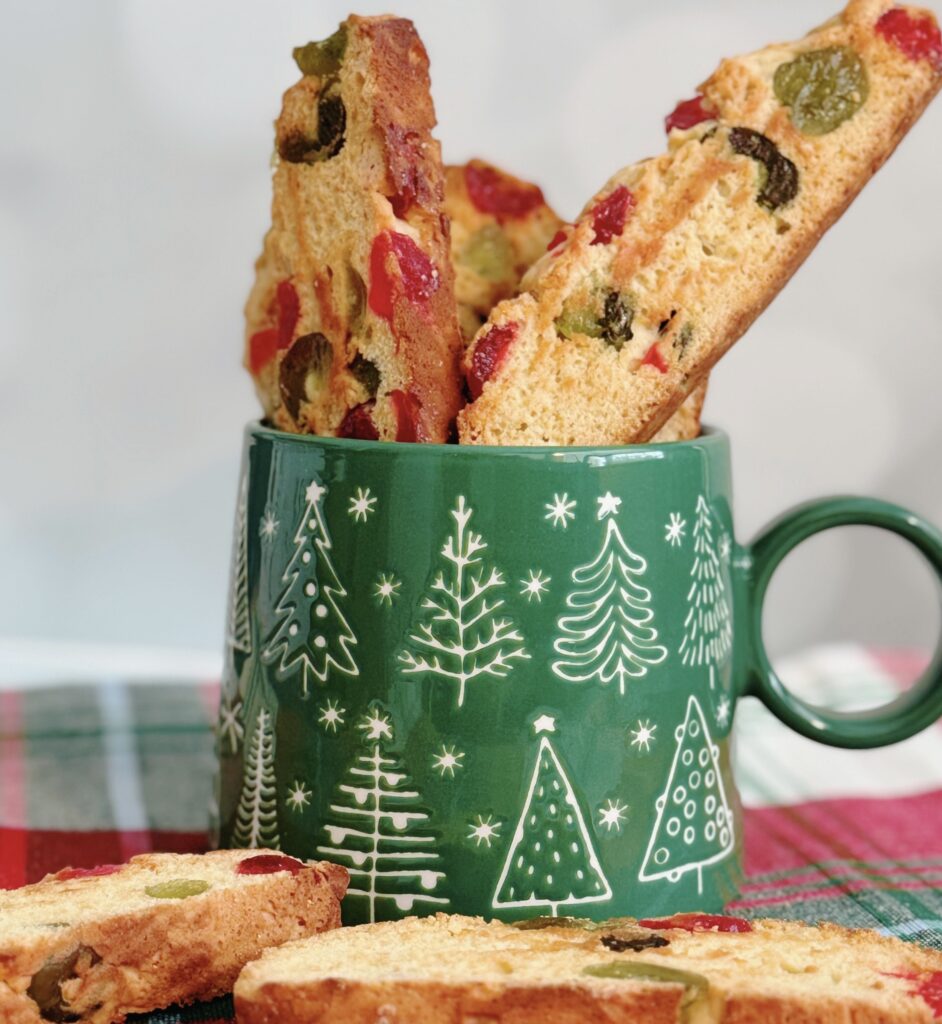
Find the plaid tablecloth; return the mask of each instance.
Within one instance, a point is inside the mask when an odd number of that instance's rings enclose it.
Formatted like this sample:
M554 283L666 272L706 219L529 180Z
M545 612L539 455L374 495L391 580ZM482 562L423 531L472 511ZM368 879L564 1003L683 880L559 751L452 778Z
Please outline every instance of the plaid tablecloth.
M746 811L746 885L730 912L814 921L825 918L852 926L866 926L942 949L942 746L939 726L892 748L858 753L824 748L787 731L755 702L747 700L737 709L736 767ZM54 686L0 692L0 887L18 886L68 864L80 866L119 861L148 850L193 851L204 850L213 765L211 729L217 693L215 684L130 685L116 680L93 686ZM791 660L781 668L786 681L803 695L844 710L891 699L927 662L922 656L865 651L855 647L828 647ZM227 998L211 1004L138 1017L149 1024L231 1021L232 1004Z

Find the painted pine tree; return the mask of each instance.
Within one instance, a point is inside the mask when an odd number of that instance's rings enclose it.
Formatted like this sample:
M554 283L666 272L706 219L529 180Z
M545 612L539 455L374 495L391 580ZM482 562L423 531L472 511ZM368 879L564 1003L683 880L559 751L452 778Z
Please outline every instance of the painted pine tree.
M609 495L600 500L599 519L607 519L601 550L590 563L575 568L571 574L575 589L568 595L566 604L571 611L558 619L560 634L553 646L559 658L553 664L554 673L567 681L581 683L596 679L605 685L617 680L620 695L624 695L627 679L644 677L650 666L660 664L667 655L666 649L657 643L658 633L652 623L651 592L639 582L647 570L647 561L627 546L615 518L620 500Z
M534 729L540 740L525 800L496 888L493 903L494 908L546 907L553 916L557 916L559 907L610 900L612 892L598 859L585 819L565 770L547 734L555 731L555 719L543 714L534 723Z
M240 485L234 534L227 627L227 641L232 648L247 653L251 651L247 557L247 476L243 475Z
M280 848L277 811L276 782L274 763L274 737L270 713L263 708L258 712L249 747L244 762L243 786L236 814L236 820L233 835L233 843L236 847L249 848Z
M696 519L693 530L694 557L690 572L691 584L687 596L688 611L684 623L684 634L678 652L684 665L708 667L710 688L714 688L716 669L730 653L732 636L729 604L726 592L726 586L713 536L713 518L704 496L700 494L696 508Z
M480 554L488 544L468 527L472 512L460 495L452 515L456 527L440 550L448 566L433 579L431 593L422 600L421 608L429 612L428 621L420 624L409 637L416 650L404 650L399 657L405 674L426 675L457 683L457 707L464 705L467 683L483 677L504 678L511 670L515 659L529 658L523 638L509 617L496 615L506 602L495 592L506 584L502 572L486 567Z
M665 789L656 802L657 815L639 877L642 882L664 879L676 883L686 872L697 871L698 893L702 893L702 869L732 854L735 845L734 820L726 795L719 763L718 748L712 741L704 714L696 697L691 696L688 701L685 720L675 731L676 749Z
M284 588L274 610L280 624L262 654L266 663L276 663L279 676L284 677L301 672L303 693L307 694L310 676L325 683L332 670L355 677L360 673L351 650L357 641L341 610L341 603L348 595L340 582L331 560L332 545L325 523L322 506L326 488L313 480L305 492L306 506L294 538L294 551L282 577Z
M329 842L317 847L318 852L344 864L350 873L351 883L346 900L365 900L369 922L376 921L377 903L388 902L404 913L410 913L416 904L447 904L449 899L433 894L445 873L439 868L440 858L434 847L435 838L420 831L430 816L420 807L420 793L413 789L400 761L384 750L384 743L393 739L389 717L374 711L358 726L364 731L367 748L348 769L346 781L339 785L335 802L329 805L330 820L324 826Z

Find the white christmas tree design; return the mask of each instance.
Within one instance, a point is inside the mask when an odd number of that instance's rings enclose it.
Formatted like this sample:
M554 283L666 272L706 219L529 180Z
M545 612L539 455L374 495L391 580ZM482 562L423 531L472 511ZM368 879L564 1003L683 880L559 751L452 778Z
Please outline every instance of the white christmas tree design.
M421 608L430 612L429 621L419 625L409 638L418 647L415 652L407 650L399 654L404 673L427 675L457 683L457 707L463 707L468 682L484 676L503 678L512 670L512 660L529 658L521 635L510 618L496 616L505 602L493 592L506 584L503 574L495 568L486 568L479 553L487 547L486 542L468 527L473 510L466 505L464 496L459 496L456 507L451 513L456 527L440 551L449 565L437 574L431 585L432 594L422 599Z
M258 713L245 761L243 785L237 810L233 839L233 846L245 848L280 848L278 825L275 772L274 767L274 738L271 716L265 709L260 709Z
M332 819L324 826L329 843L317 847L318 852L344 864L350 873L351 883L347 898L363 898L367 901L369 922L375 921L377 901L392 901L399 910L408 914L416 903L448 905L448 899L433 894L445 873L439 868L440 858L434 848L435 838L417 831L430 817L419 807L420 794L410 787L410 781L400 761L386 752L382 745L394 736L388 717L373 711L360 726L365 732L367 752L357 756L329 809ZM405 891L398 890L401 885L412 886Z
M305 496L307 504L294 537L294 552L282 577L284 587L275 610L280 625L262 654L266 663L277 662L277 673L282 677L301 671L303 694L308 692L309 676L326 683L332 669L351 676L360 674L351 649L357 641L339 605L348 594L340 582L331 560L332 545L325 523L322 504L326 489L315 480L306 489Z
M495 908L546 907L552 916L558 916L558 907L610 900L612 891L598 859L586 821L565 770L547 734L555 732L555 718L544 714L535 719L533 727L540 740L525 801L497 884L492 904Z
M667 655L667 649L657 643L658 633L652 623L651 592L639 582L647 570L647 561L629 548L620 532L616 518L621 500L609 494L599 499L599 519L607 520L601 549L592 562L574 569L571 575L576 588L568 595L566 603L571 612L560 617L558 627L562 634L555 641L554 648L559 658L553 664L554 673L567 681L581 683L595 678L604 685L617 680L620 695L624 695L627 679L644 677L649 666L661 663Z
M251 652L247 563L247 477L243 475L240 485L234 536L227 627L227 640L232 647L246 653Z
M700 495L697 502L695 523L693 529L694 557L690 572L692 580L687 596L688 611L684 623L684 636L678 651L684 665L708 667L710 687L714 688L716 668L730 653L732 636L730 612L725 583L716 546L714 542L712 515L704 496Z
M734 821L726 795L719 763L718 748L712 741L702 709L695 696L688 699L685 721L675 731L676 749L664 793L656 801L657 816L639 876L639 881L646 882L665 878L674 884L688 871L697 871L698 893L702 893L702 872L704 867L720 861L732 854L735 844Z

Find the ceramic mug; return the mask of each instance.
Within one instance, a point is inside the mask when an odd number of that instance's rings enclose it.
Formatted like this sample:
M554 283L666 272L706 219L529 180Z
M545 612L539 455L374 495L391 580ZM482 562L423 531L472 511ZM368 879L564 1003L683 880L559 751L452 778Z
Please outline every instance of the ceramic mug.
M742 873L742 820L728 752L736 700L752 694L797 732L832 745L869 748L907 738L942 716L942 672L938 658L921 682L890 706L857 714L835 714L799 701L777 678L762 644L763 595L776 566L795 545L819 531L850 523L890 529L917 546L942 580L942 534L900 507L862 498L813 501L784 515L749 546L734 541L728 438L712 429L695 441L605 449L493 448L398 444L296 436L253 425L247 430L235 536L226 663L218 731L218 840L222 846L275 847L298 857L336 860L351 871L343 918L352 923L446 910L510 920L537 914L654 916L692 908L716 912L737 895Z

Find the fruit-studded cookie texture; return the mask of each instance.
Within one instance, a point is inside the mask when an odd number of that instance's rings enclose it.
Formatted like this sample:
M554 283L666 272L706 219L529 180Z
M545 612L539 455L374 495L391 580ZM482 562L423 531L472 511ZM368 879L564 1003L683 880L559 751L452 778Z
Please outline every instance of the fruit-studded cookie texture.
M458 421L463 444L588 444L649 441L721 356L754 321L913 124L942 84L942 41L933 15L920 9L894 6L889 0L853 0L842 13L796 42L774 45L744 57L725 60L695 98L682 102L668 117L669 147L665 154L619 171L589 202L575 224L560 231L550 249L524 276L520 296L497 305L465 354L465 369L473 401Z
M345 1022L359 1024L381 1020L443 1024L470 1020L499 1024L590 1021L611 1024L787 1024L850 1024L928 1024L942 1013L942 954L870 932L775 921L750 921L714 915L684 914L673 918L638 922L626 917L597 922L574 918L537 918L511 925L443 915L347 929L271 951L243 971L234 991L238 1019L245 1024Z
M440 150L431 133L435 123L426 51L411 22L397 17L349 17L329 39L298 48L294 55L303 77L286 92L276 126L272 218L246 309L245 360L270 421L287 431L389 440L442 442L448 438L460 401L458 362L461 344L454 294Z
M110 1024L131 1014L213 998L229 991L242 967L270 947L340 926L340 902L347 888L347 871L329 863L305 863L271 851L219 851L203 855L149 854L136 857L124 865L105 865L91 869L65 869L33 885L0 893L0 1019L6 1024L39 1024L43 1021Z

